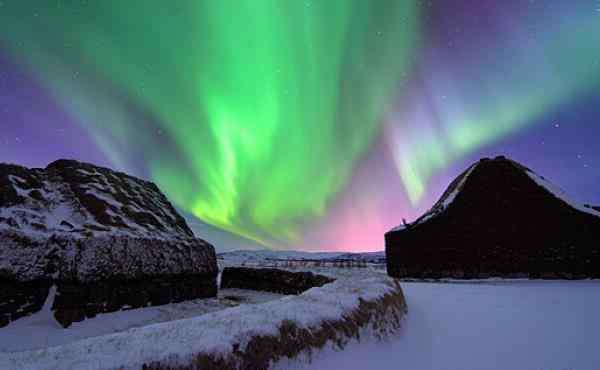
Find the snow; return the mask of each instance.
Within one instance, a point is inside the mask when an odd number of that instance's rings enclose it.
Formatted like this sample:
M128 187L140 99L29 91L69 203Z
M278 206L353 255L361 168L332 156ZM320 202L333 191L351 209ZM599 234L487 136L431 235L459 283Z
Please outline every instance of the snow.
M356 279L339 279L332 283L319 288L313 288L298 296L287 296L278 300L259 304L238 306L190 318L154 324L135 328L122 332L79 340L58 346L28 351L9 353L0 353L0 368L4 370L21 369L37 370L56 369L91 369L139 368L143 363L168 359L174 362L184 361L199 352L214 353L227 353L232 351L234 344L239 343L241 351L253 336L276 334L281 323L286 320L290 320L300 327L318 327L323 321L338 319L344 314L358 307L360 300L372 300L395 290L391 279L383 274L374 273L367 277Z
M342 352L329 350L316 356L311 364L289 363L277 369L296 370L338 369L351 370L373 369L384 370L519 370L523 369L542 370L600 370L600 352L597 345L600 340L600 281L523 281L471 283L402 283L409 309L407 320L398 338L388 342L353 343Z
M450 194L448 194L442 202L442 210L446 210L448 206L453 203L457 196L462 190L465 183L471 174L477 166L477 164L474 164L469 168L467 172L460 181L459 183L453 190ZM421 222L425 221L426 220L421 220Z
M382 342L363 338L362 342L352 342L341 352L330 347L312 357L312 361L287 360L273 365L274 369L289 370L343 369L474 370L599 370L600 358L597 344L600 339L600 281L549 281L488 279L473 281L401 282L410 311L397 338ZM390 291L390 279L383 273L371 269L311 268L314 272L335 276L339 280L320 288L314 288L299 296L282 296L265 293L229 289L220 291L218 300L204 300L100 315L94 319L75 324L66 330L59 327L50 316L48 303L39 314L19 320L0 330L0 369L112 369L124 365L126 369L139 367L141 363L158 359L170 358L181 361L198 352L228 352L234 342L244 344L253 335L275 333L280 322L288 318L305 327L313 326L324 320L337 318L357 305L358 297L368 300ZM247 297L246 304L231 307L236 303L225 299L230 295ZM287 255L297 258L299 254L283 252L258 253L280 259Z
M16 352L61 345L92 337L121 332L134 328L158 323L190 318L236 306L240 304L258 304L282 298L283 295L273 293L235 289L220 289L218 298L192 300L180 303L100 314L94 318L75 323L66 330L56 322L50 309L52 304L56 287L53 287L43 309L37 313L10 323L7 327L0 329L0 358L2 352Z
M86 177L75 180L53 173L50 169L42 170L10 167L7 175L12 187L22 199L9 206L0 207L0 271L22 281L49 278L47 271L50 263L58 265L58 273L53 277L70 279L75 276L83 281L94 280L115 274L133 277L143 275L174 273L197 273L214 272L213 248L200 239L196 239L185 226L178 222L176 212L156 186L124 174L82 163L67 161L68 171L75 171ZM19 176L13 175L11 171L27 173L32 177L29 184ZM139 218L154 218L162 227ZM80 190L90 197L95 197L95 202L81 195ZM143 214L138 217L130 212L135 210ZM123 184L136 185L129 188Z
M581 212L587 213L594 216L600 217L600 212L595 210L591 208L588 208L577 202L570 199L568 195L561 189L557 186L552 183L541 176L532 171L527 171L528 176L534 180L537 184L543 187L552 193L556 197L570 206L575 209Z
M409 226L415 226L423 223L445 211L454 201L458 195L462 190L467 180L471 174L477 167L479 162L469 167L462 177L457 185L449 192L444 193L439 201L435 203L433 207L422 216ZM391 232L404 230L406 227L403 223L402 225L397 226L390 230Z
M405 225L401 224L403 225L399 225L391 229L390 231L397 231L404 230L406 228Z
M600 211L597 211L591 208L586 207L579 203L574 201L560 188L544 178L529 169L525 168L517 163L513 162L518 168L522 168L527 175L536 183L550 192L557 198L561 200L576 210L600 217ZM481 162L477 162L470 167L462 177L457 185L448 193L443 195L441 199L428 211L421 217L414 222L411 226L421 224L438 215L449 207L454 201L463 188L465 183L471 174L479 164ZM407 227L403 224L402 224L391 229L390 232L403 230Z
M17 195L24 198L23 204L0 208L0 217L14 220L19 227L16 227L0 222L0 230L13 231L34 238L45 238L52 234L61 234L77 239L86 238L90 232L93 236L112 235L169 240L190 236L181 234L178 226L172 226L164 220L174 221L176 217L163 195L143 180L134 178L128 175L81 163L77 166L89 166L91 170L76 167L75 171L87 177L78 185L86 194L93 196L108 206L106 213L114 219L119 219L126 224L128 228L115 227L109 224L100 224L88 210L80 204L81 200L75 196L69 184L65 183L63 179L49 177L46 170L23 169L39 179L43 186L35 189L45 198L41 201L31 196L32 190L22 189L27 181L13 174L9 174L8 178ZM148 213L163 226L161 230L150 224L138 224L122 211L125 206L131 211ZM115 185L124 182L131 188L120 186L119 190L126 195L126 205L121 202ZM31 223L43 224L47 229L34 228ZM72 229L61 225L62 220L74 226ZM80 233L86 231L85 235Z

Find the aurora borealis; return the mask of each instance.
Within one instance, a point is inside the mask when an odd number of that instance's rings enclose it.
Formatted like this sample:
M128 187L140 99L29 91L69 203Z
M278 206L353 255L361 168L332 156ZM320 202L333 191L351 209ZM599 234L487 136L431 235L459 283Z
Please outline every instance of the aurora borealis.
M317 0L84 1L36 1L0 0L0 88L1 160L39 167L62 156L108 165L155 181L180 210L203 225L198 233L210 240L227 232L272 248L382 250L383 233L403 218L412 219L429 206L458 171L478 156L504 153L529 164L579 197L600 204L597 138L600 134L600 14L597 1L475 1Z

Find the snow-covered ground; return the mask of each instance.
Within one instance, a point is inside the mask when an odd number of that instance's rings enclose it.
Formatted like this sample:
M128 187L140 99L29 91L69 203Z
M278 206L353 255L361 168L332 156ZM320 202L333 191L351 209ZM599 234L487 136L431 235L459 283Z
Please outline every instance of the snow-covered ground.
M329 349L313 356L311 364L295 360L280 362L273 367L277 370L368 369L395 370L600 370L600 281L553 281L507 280L451 281L444 282L401 282L408 304L409 313L399 336L386 342L365 339L360 343L351 343L342 352ZM122 357L113 364L136 363L143 358L158 358L155 352L184 354L204 349L221 348L257 329L267 332L273 331L277 322L288 316L301 321L320 316L327 317L329 311L351 306L351 300L338 300L346 293L374 294L372 286L381 290L385 271L369 265L365 268L314 267L309 270L339 278L339 282L311 292L304 297L288 297L274 302L280 295L239 290L221 290L218 298L107 314L74 325L66 331L53 322L48 311L15 322L0 330L0 368L20 369L25 364L41 369L52 369L52 364L73 365L79 368L99 368L98 363L109 364L117 356ZM261 264L268 259L312 259L313 255L266 253L255 255L237 252L221 258L221 265L234 265L240 262ZM22 354L9 352L41 348L49 346L61 346ZM227 308L239 303L259 303L246 307ZM254 329L248 323L259 319L261 324ZM71 356L83 356L78 363ZM223 324L233 319L225 331ZM331 258L331 254L318 257Z
M312 370L333 369L356 370L368 369L391 370L600 370L600 281L531 281L523 280L508 282L457 283L402 283L409 309L407 320L399 338L385 343L355 343L340 352L330 350L315 357L310 365L286 364L288 370Z
M337 320L358 309L362 301L373 301L387 294L394 294L397 288L393 280L384 274L374 271L369 275L351 278L340 278L321 287L309 289L301 295L285 297L258 304L241 305L167 322L152 323L111 334L90 337L80 340L68 341L64 344L38 349L14 352L0 352L0 370L43 370L66 369L104 370L123 369L140 369L142 364L160 361L177 364L188 364L197 353L226 355L236 348L243 351L253 337L268 335L277 335L283 322L292 322L299 328L312 329L321 327L323 323ZM370 323L374 326L364 327L365 336L371 332L384 336L394 328L383 325L375 327L377 323ZM388 308L386 317L381 317L380 323L396 320L399 308L395 307L396 312ZM27 340L35 334L35 330L19 332ZM140 310L131 310L132 315L138 314ZM11 339L6 335L5 341Z
M31 316L14 321L4 328L0 329L0 358L3 352L15 352L42 348L61 345L86 338L121 332L131 329L158 323L190 318L244 304L257 304L271 301L284 297L283 295L265 292L236 289L221 289L217 298L201 299L160 306L156 306L132 310L101 314L94 318L75 323L67 329L63 328L53 317L50 307L46 304L43 310Z

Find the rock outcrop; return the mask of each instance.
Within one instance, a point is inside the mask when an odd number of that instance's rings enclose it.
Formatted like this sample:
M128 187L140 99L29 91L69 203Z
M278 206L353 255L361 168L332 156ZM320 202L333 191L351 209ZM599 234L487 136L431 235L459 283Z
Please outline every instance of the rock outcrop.
M0 291L0 326L39 310L46 300L50 287L56 284L57 290L53 306L57 318L64 326L99 313L216 295L216 282L217 268L214 248L206 242L196 238L188 226L155 184L118 172L88 164L70 160L59 160L42 169L30 169L14 165L0 164Z
M226 267L223 271L221 279L221 288L233 288L266 291L283 294L300 294L309 289L319 287L332 282L335 280L328 277L310 272L291 272L285 270L270 268Z
M388 275L399 278L484 278L496 276L502 277L557 278L575 279L600 277L600 212L591 207L585 207L570 200L562 191L542 177L520 164L504 157L492 159L483 159L473 165L453 182L432 209L414 222L391 230L385 236Z

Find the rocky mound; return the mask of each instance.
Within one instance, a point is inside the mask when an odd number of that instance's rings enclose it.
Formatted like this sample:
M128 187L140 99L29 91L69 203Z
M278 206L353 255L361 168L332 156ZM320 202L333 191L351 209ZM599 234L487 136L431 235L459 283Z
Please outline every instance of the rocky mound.
M575 278L600 277L600 212L592 207L586 207L573 202L558 188L523 165L504 157L492 159L483 159L473 165L452 182L439 201L426 213L414 222L397 227L385 235L388 274L395 277L434 278L484 278L492 276L544 278Z
M155 184L118 172L88 164L70 160L59 160L42 169L30 169L14 165L0 164L0 287L0 325L39 310L45 301L51 285L56 284L58 288L54 308L65 323L65 309L76 320L82 319L83 305L89 316L126 307L134 307L215 295L217 269L214 248L205 241L195 238L191 230ZM129 292L137 291L133 298Z

